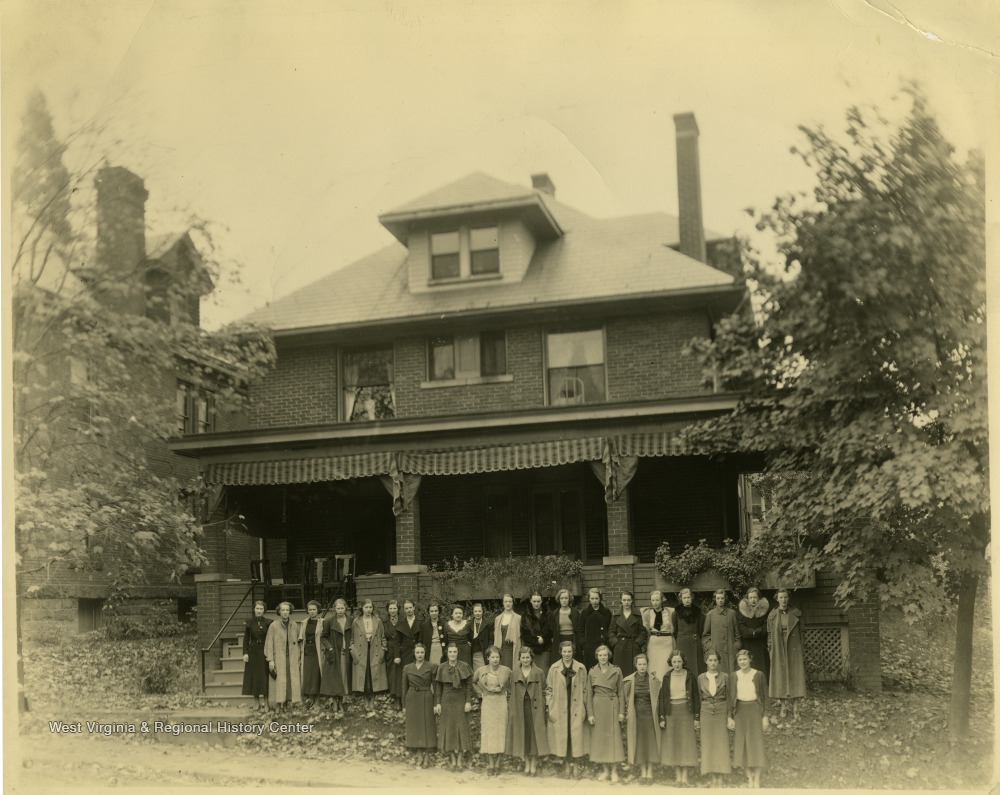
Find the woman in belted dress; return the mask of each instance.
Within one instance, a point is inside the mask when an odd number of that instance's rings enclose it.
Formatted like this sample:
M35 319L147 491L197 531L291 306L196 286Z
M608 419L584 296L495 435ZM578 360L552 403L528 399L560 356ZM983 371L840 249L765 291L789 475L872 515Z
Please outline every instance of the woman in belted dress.
M675 782L685 786L688 782L688 768L697 766L698 762L696 731L699 727L699 696L695 675L689 670L683 653L678 648L670 656L671 670L662 683L658 701L658 714L661 731L660 761L662 765L675 767Z
M643 611L643 623L649 635L646 650L648 658L648 669L660 679L669 671L668 658L674 647L673 628L673 619L674 609L664 604L664 597L661 591L656 590L650 593L650 606Z
M323 621L323 633L321 639L321 650L325 658L327 665L320 687L320 694L333 697L334 703L334 717L338 720L343 718L343 700L350 693L352 679L350 650L352 634L352 624L347 614L347 607L345 599L339 598L335 601L333 615L327 615Z
M624 686L622 673L619 667L610 662L611 652L607 645L601 645L596 650L597 663L589 673L588 706L589 722L591 726L590 751L590 760L603 766L596 780L605 781L609 776L612 783L618 782L617 765L626 759L621 736L621 725L624 721Z
M487 776L499 774L500 760L505 748L508 718L508 699L510 695L511 670L500 663L500 650L491 645L486 651L487 664L474 672L472 680L473 689L481 700L480 754L487 756Z
M692 667L692 673L699 673L704 670L704 662L695 662L703 659L702 642L702 637L704 629L704 615L699 607L693 602L693 593L690 588L684 587L678 594L678 604L674 611L672 618L673 623L674 647L682 651L686 659ZM664 672L662 678L665 687L668 673Z
M518 656L521 643L521 616L513 611L514 599L510 593L505 593L502 600L503 606L502 612L496 616L494 623L494 644L501 652L501 663L511 669Z
M430 752L437 747L437 730L435 721L433 688L437 665L425 660L426 651L423 643L417 641L413 648L414 661L403 665L401 689L405 722L405 746L417 752L419 756L418 763L421 768L428 767Z
M444 641L446 646L451 643L455 643L459 653L458 659L472 667L471 623L466 619L463 607L457 604L452 607L450 618L445 624L445 634Z
M288 602L280 602L276 611L278 618L269 625L265 642L264 652L272 679L268 692L268 703L279 710L283 710L288 703L298 703L302 702L301 687L301 669L300 660L302 640L300 623L290 620L292 605Z
M243 651L244 673L242 689L242 695L252 695L255 699L255 710L266 709L269 682L268 665L264 653L264 645L271 620L265 617L266 603L257 599L254 604L254 616L246 620L243 641Z
M700 705L701 771L702 776L712 775L712 787L719 788L723 786L722 776L731 774L730 748L728 728L730 674L720 670L720 657L716 651L710 650L705 656L707 670L698 676L698 688Z
M661 685L659 678L648 670L648 659L645 653L638 653L634 659L635 672L624 679L624 694L626 718L627 753L629 764L640 764L640 783L644 785L653 784L653 765L659 763L660 755L660 731L656 714L656 708Z
M545 691L545 673L534 663L530 647L522 646L519 653L519 662L511 676L511 693L505 750L505 754L525 760L524 773L528 776L536 776L538 758L549 753L546 722Z
M463 767L464 752L472 749L472 745L468 714L471 710L472 689L471 682L473 673L470 666L458 659L458 646L453 643L446 648L446 661L438 666L435 677L435 714L441 717L438 733L438 749L449 753L451 766L460 771Z

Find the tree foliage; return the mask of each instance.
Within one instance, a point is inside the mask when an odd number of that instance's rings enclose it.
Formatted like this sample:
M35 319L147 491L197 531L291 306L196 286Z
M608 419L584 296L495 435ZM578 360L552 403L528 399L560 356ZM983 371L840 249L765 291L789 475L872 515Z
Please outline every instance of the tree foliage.
M37 590L57 568L93 572L123 595L135 584L175 578L203 561L196 468L167 452L164 441L179 434L175 389L178 380L214 394L217 412L236 409L244 402L247 383L270 367L275 356L270 338L259 329L232 327L209 333L200 328L193 308L220 272L208 225L195 224L181 243L183 264L151 282L152 261L113 251L104 258L96 252L92 193L97 164L74 173L63 161L68 148L57 140L43 97L37 94L28 105L13 180L14 231L12 263L14 442L16 473L16 532L19 572L25 589ZM104 233L119 242L123 233L105 220ZM127 301L138 295L144 311L129 311ZM198 239L197 249L185 241Z

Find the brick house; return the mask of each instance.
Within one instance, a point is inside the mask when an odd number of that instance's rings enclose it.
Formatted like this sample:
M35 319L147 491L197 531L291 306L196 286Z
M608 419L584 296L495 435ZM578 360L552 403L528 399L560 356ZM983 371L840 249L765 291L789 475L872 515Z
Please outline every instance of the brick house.
M217 571L199 577L199 633L209 642L245 593L250 557L257 553L290 580L302 581L313 557L356 554L358 595L382 599L427 593L426 567L442 559L563 553L584 561L583 585L603 587L614 607L619 590L631 589L642 606L655 582L653 553L664 539L676 550L704 538L714 546L748 531L744 475L756 466L748 455L698 456L683 448L677 432L693 420L733 409L738 398L705 386L697 362L682 351L692 337L709 335L720 316L748 309L746 287L725 260L722 235L706 235L702 224L697 127L693 114L676 115L680 218L658 213L613 219L593 219L559 200L547 174L533 175L530 189L475 173L380 215L379 220L395 240L384 248L250 315L273 332L278 352L277 367L252 390L253 404L234 431L183 437L170 445L175 452L200 459L207 485L223 489L229 512L244 516L247 535L231 534L215 559ZM877 611L868 605L843 613L832 605L833 584L820 574L816 587L795 594L810 626L812 648L827 674L840 676L847 666L858 683L878 686Z

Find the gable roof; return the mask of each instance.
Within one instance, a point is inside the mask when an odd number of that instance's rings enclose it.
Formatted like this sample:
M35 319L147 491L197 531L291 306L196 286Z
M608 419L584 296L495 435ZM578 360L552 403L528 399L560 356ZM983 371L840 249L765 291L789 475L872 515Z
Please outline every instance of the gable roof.
M539 196L563 232L560 238L539 242L523 280L515 283L472 285L458 289L410 294L407 282L407 248L397 242L247 315L246 320L280 331L324 329L381 321L414 319L468 311L516 309L555 304L565 304L736 287L735 277L674 250L679 241L678 219L663 212L609 219L594 219L534 189L512 185L477 172L395 209L392 213L410 213Z

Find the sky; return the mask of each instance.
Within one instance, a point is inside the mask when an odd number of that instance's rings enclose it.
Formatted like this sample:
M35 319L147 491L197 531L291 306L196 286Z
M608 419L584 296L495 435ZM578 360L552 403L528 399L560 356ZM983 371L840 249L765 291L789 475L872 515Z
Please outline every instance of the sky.
M213 222L222 256L240 264L242 285L223 282L202 310L209 328L240 317L393 241L377 215L476 170L528 186L534 172L548 172L562 201L594 216L677 211L673 114L692 110L698 120L705 225L724 234L752 230L745 208L765 209L780 195L810 187L810 173L789 150L803 141L797 125L822 125L840 134L848 106L874 104L891 114L905 81L919 81L947 136L961 151L986 145L996 127L997 4L976 0L775 2L473 2L193 0L12 0L3 6L3 157L10 164L23 97L36 88L46 95L58 135L67 138L83 126L101 127L98 146L110 164L127 166L146 180L149 234L178 231L190 212Z

